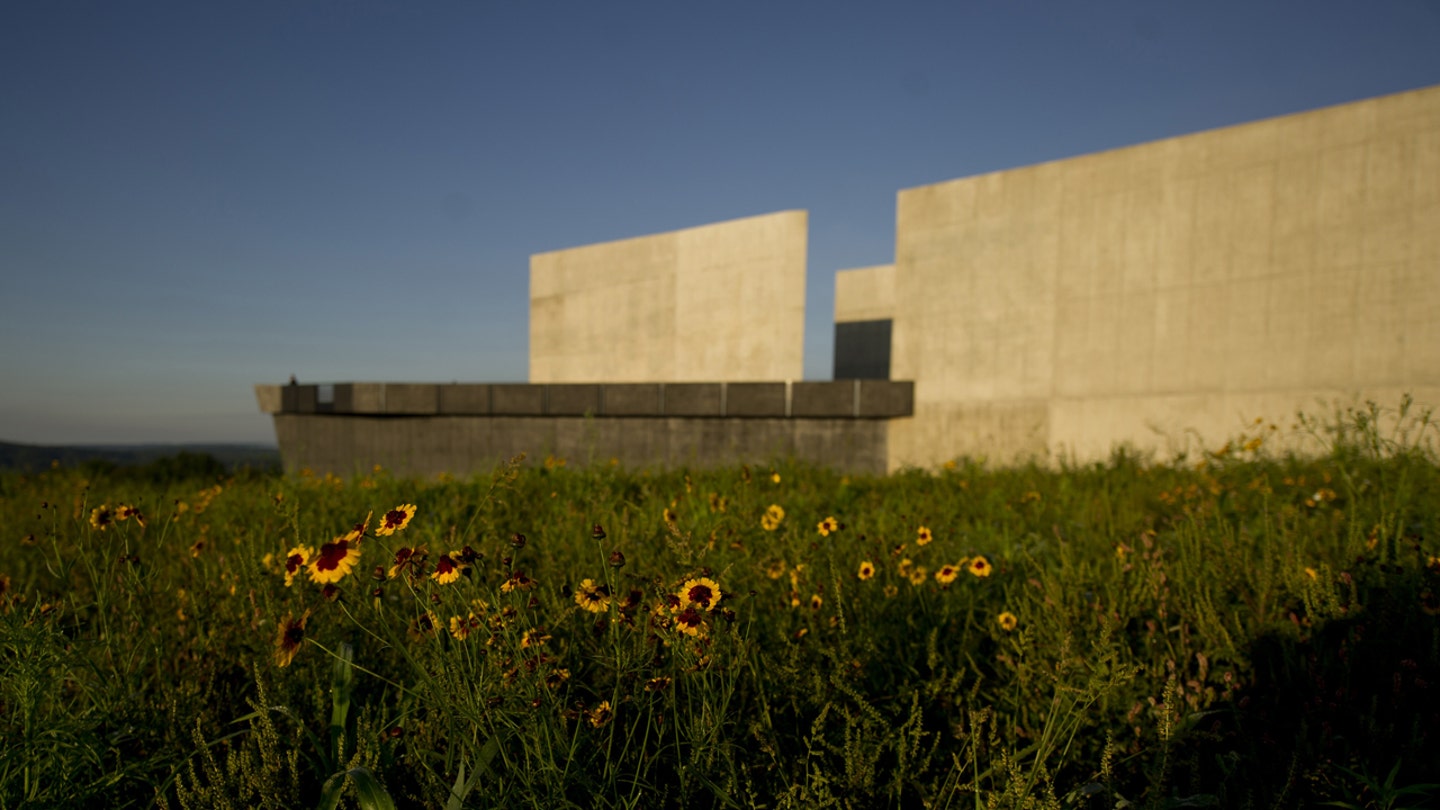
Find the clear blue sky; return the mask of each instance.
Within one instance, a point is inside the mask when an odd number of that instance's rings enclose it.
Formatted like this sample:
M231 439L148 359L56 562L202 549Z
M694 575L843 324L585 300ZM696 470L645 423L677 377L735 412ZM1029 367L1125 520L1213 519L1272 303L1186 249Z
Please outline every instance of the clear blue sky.
M322 0L195 2L16 0L0 7L0 440L36 442L275 441L269 418L258 413L250 386L261 381L524 381L527 369L529 254L791 208L810 210L805 375L830 375L834 270L892 261L896 190L1440 83L1440 0L1129 2L585 2Z

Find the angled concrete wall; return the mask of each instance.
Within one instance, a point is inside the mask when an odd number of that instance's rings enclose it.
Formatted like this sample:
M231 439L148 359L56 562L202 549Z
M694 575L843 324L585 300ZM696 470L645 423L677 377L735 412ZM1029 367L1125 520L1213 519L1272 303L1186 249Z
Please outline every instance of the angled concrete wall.
M807 219L805 211L787 211L682 230L540 254L531 257L530 382L660 382L800 379L803 375L803 344Z
M906 190L898 195L892 377L915 380L915 416L892 423L890 466L932 465L962 453L1002 461L1031 456L1104 457L1118 441L1170 453L1192 443L1219 442L1256 416L1279 420L1326 402L1371 398L1392 405L1408 390L1423 404L1440 404L1440 86L1120 149Z

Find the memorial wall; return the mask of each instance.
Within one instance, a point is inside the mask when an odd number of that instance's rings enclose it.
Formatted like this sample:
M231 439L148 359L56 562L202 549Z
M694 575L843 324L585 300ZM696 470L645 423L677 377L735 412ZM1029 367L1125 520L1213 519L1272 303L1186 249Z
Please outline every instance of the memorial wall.
M1323 412L1326 404L1371 399L1393 407L1407 391L1423 404L1440 404L1440 86L904 191L898 194L891 377L915 381L915 416L891 422L890 467L936 464L959 454L1005 462L1029 457L1103 459L1118 442L1167 453L1223 440L1258 417L1288 423L1297 409Z
M647 382L785 380L802 378L807 228L806 211L786 211L652 235L538 254L530 262L530 382Z

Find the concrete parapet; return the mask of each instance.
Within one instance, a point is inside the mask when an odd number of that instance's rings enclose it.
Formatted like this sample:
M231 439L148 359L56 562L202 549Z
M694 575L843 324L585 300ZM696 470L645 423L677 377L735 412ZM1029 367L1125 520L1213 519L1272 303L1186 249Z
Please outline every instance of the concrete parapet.
M601 386L597 384L578 384L553 384L545 386L546 392L545 414L555 416L575 416L594 415L599 413L601 402Z
M724 394L724 416L761 417L787 417L787 389L789 384L784 382L760 382L758 383L727 383Z
M859 380L843 380L830 382L796 382L791 384L791 400L790 415L794 417L857 417L857 391Z
M439 412L443 414L460 415L488 415L491 411L491 386L487 384L454 384L438 385L439 401Z
M601 386L602 399L600 412L607 416L657 416L663 414L660 383L637 383L635 384L609 384Z
M317 385L305 385L291 384L281 388L281 411L287 413L316 413Z
M741 463L762 464L792 458L854 472L884 473L886 462L887 424L882 420L755 418L736 419L651 417L612 419L579 417L496 416L371 416L283 413L275 414L276 432L286 470L349 475L368 473L376 463L400 475L470 474L491 472L498 464L523 453L532 464L552 455L580 464L617 462L630 467L706 467Z
M914 382L908 381L858 380L858 399L856 415L861 418L888 418L910 416L914 411Z
M351 412L359 414L382 414L386 412L386 383L348 383L350 384L335 384L335 412Z
M384 384L384 412L388 414L434 414L439 411L438 394L438 386L434 384Z
M662 387L663 405L663 412L672 416L708 417L724 416L723 384L719 383L668 383Z
M492 415L523 415L540 416L544 414L545 394L543 386L523 384L494 384L491 388Z

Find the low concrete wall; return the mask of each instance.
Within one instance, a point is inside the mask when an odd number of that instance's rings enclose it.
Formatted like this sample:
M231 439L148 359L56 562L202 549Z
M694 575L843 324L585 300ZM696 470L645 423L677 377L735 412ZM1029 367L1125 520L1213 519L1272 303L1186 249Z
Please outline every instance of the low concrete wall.
M400 475L470 474L488 472L505 460L524 453L531 464L553 455L573 464L618 462L628 467L709 467L741 463L760 464L789 457L848 471L881 474L886 472L888 420L844 418L747 418L488 416L382 416L276 413L273 420L285 468L292 473L307 468L319 474L349 475L369 471L376 463Z
M827 382L604 383L584 384L428 384L360 383L256 385L257 401L264 412L300 414L507 416L696 417L742 417L759 418L820 417L882 419L912 415L915 389L913 382L865 379Z
M831 382L575 384L427 384L351 383L255 386L258 405L274 415L277 438L286 470L347 475L370 470L376 463L403 475L466 474L490 471L496 464L523 453L533 462L552 455L577 464L617 462L629 467L703 467L794 458L848 471L884 474L887 463L889 426L893 420L913 413L913 383L879 380L844 380Z

